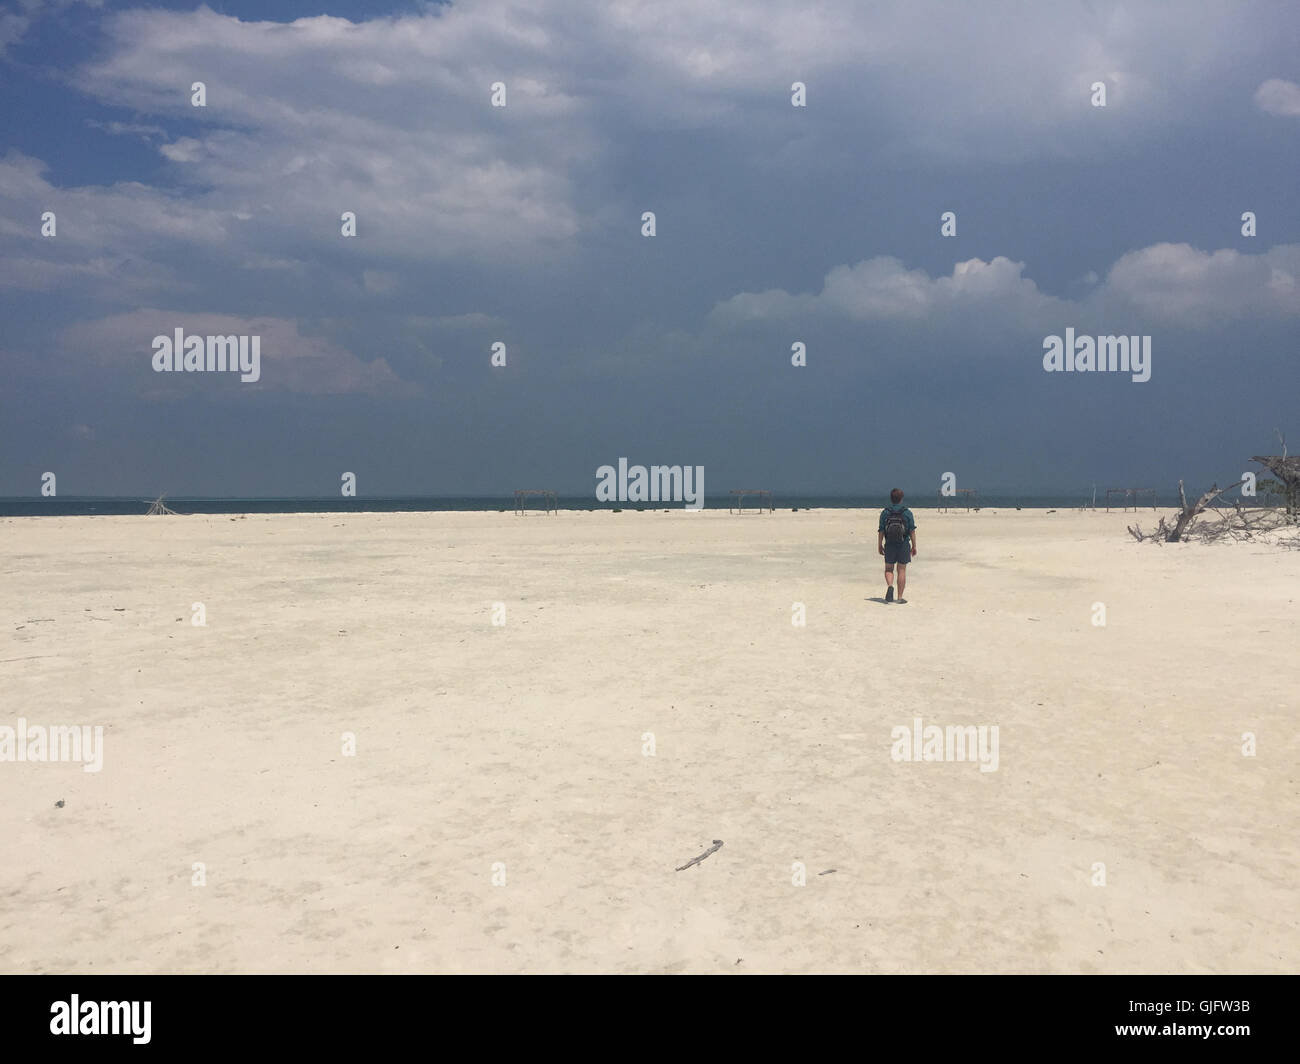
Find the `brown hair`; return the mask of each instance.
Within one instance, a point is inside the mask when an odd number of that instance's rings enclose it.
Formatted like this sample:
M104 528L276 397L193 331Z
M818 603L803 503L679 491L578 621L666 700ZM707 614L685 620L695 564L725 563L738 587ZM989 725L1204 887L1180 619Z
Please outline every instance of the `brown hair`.
M902 490L897 488L893 488L890 493L890 497L891 503L896 504L903 500L904 494Z

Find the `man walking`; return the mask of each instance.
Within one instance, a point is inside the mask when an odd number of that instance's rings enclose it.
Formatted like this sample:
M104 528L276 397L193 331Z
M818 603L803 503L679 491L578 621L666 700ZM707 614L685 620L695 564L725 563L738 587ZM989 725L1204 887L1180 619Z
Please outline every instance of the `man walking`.
M885 599L886 603L894 601L894 569L898 566L897 602L904 605L907 601L903 596L906 584L907 566L917 552L915 522L912 512L901 504L905 493L895 487L890 494L890 505L881 511L878 527L878 552L884 556L887 588Z

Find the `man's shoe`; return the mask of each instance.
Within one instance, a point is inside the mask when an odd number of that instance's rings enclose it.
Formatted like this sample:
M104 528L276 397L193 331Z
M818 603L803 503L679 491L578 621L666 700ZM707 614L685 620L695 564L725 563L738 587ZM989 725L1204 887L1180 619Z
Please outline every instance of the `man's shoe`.
M891 586L887 588L885 599L885 602L888 603L892 602L894 598L894 588Z

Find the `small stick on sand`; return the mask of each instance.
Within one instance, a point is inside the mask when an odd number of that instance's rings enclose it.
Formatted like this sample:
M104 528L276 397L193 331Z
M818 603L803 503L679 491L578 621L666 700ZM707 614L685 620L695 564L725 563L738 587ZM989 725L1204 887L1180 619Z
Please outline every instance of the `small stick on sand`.
M681 871L698 864L722 847L723 841L715 839L711 847L703 853L685 864L677 868L676 871Z

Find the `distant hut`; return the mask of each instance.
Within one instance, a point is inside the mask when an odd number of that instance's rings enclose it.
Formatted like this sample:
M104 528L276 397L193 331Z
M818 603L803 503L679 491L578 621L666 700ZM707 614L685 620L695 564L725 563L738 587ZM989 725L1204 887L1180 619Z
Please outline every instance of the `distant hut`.
M1251 460L1266 467L1284 485L1286 513L1290 518L1300 513L1300 456L1284 456L1253 456Z

